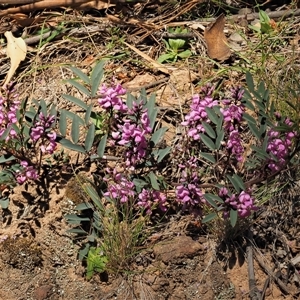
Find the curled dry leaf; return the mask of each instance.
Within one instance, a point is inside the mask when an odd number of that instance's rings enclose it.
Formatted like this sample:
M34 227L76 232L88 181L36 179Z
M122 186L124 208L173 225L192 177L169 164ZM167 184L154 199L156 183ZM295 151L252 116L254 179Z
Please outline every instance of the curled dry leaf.
M207 44L208 55L211 59L215 59L219 61L224 61L226 60L231 56L230 49L227 44L227 40L225 34L224 35L225 18L224 14L221 14L218 18L207 27L204 32L204 38Z
M10 68L6 76L3 86L4 88L11 80L11 79L19 65L21 61L25 59L27 51L27 47L25 42L21 37L17 38L13 36L12 32L8 31L4 33L7 40L7 56L10 58L11 64Z

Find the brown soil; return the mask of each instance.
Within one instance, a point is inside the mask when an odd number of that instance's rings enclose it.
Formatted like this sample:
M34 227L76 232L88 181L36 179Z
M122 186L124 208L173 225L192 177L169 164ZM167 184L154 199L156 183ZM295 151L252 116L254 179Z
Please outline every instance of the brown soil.
M88 282L85 278L85 268L77 258L79 246L67 232L69 228L63 216L74 209L73 203L65 196L67 183L73 175L71 173L60 174L43 188L32 185L15 188L12 195L8 212L3 210L0 219L0 300L50 300L61 299L72 300L99 299L103 300L124 299L154 300L158 299L179 300L192 300L196 299L213 300L250 299L248 262L243 231L238 239L228 237L224 243L220 243L220 234L216 233L210 235L190 216L177 216L158 232L150 238L146 249L142 250L133 260L130 270L121 275L97 274ZM299 200L292 199L264 210L253 226L255 238L261 242L255 248L264 265L259 264L254 258L254 271L257 289L262 292L266 283L265 300L299 299L299 278L293 273L286 274L291 266L292 259L299 257L300 249L298 245L300 239ZM102 43L104 37L94 34L93 43L76 45L69 40L61 40L58 44L54 43L37 55L31 55L27 67L20 77L19 91L22 96L45 101L76 112L77 108L71 105L61 95L70 94L86 101L84 95L67 85L64 80L72 76L70 71L64 64L76 65L86 73L90 71L99 54L107 46ZM194 61L193 67L178 63L176 69L168 82L148 89L147 92L157 92L157 103L163 110L181 106L194 93L200 88L193 85L193 81L198 81L208 73L213 77L213 65L206 61L203 69L201 57ZM145 67L141 71L135 62L108 62L106 68L109 78L113 75L135 92L140 86L161 80L161 76ZM166 137L167 142L171 141L176 133L175 129L182 117L174 113L171 117L166 115L162 122L171 127ZM228 85L237 81L238 74L232 72L224 82ZM285 284L290 294L279 288L278 277ZM44 70L38 67L42 65L48 66ZM298 263L293 266L297 272ZM267 275L266 266L271 272Z

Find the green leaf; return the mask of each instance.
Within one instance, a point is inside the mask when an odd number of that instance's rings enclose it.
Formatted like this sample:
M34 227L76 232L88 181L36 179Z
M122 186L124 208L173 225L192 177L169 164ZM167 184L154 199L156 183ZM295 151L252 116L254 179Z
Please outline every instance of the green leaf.
M206 223L211 221L217 217L217 213L213 212L215 213L211 213L207 215L202 219L202 223Z
M94 273L94 271L101 273L105 271L105 267L107 262L108 262L107 257L100 253L102 252L101 248L91 247L88 253L87 262L87 268L86 279L89 280L91 279Z
M219 120L219 118L215 111L212 108L206 107L205 110L210 121L211 121L216 125L218 124Z
M256 90L255 89L253 78L251 74L247 71L246 74L246 80L247 86L250 92L252 93Z
M61 135L66 136L67 126L67 119L66 112L65 110L61 110L60 112L59 123L59 128Z
M163 149L159 149L158 152L158 157L157 162L160 163L163 159L164 157L170 153L171 147L167 147Z
M74 228L72 229L67 230L67 233L72 233L80 235L85 235L88 233L82 229L76 228ZM68 222L70 223L74 224L72 222Z
M79 133L80 129L79 120L80 119L79 116L75 115L73 117L71 129L71 137L74 144L77 144L79 139Z
M137 190L141 191L143 187L147 185L148 183L145 181L141 179L136 178L132 180L134 181L133 182L137 189Z
M153 110L151 114L149 114L150 124L151 129L153 130L155 123L157 115L157 110L156 108L154 109Z
M4 141L6 139L10 132L12 126L10 125L8 125L8 126L0 137L0 141Z
M148 115L151 115L155 107L156 97L156 95L155 94L151 94L150 98L149 99L145 105L144 107L147 108L148 112Z
M84 94L88 96L89 97L91 97L91 94L89 90L78 82L76 80L72 79L68 79L67 82L74 86L76 88Z
M176 54L174 53L168 53L160 55L158 59L156 60L160 63L163 63L164 61L173 60L176 56Z
M9 199L8 197L4 197L0 199L0 207L3 209L7 209L9 205Z
M238 214L237 210L235 210L231 209L230 212L230 222L232 227L236 227L235 226L237 222Z
M270 158L269 154L267 152L260 148L252 145L250 147L256 152L256 156L257 156L263 159L264 160L268 159L269 158Z
M211 154L209 153L203 152L199 152L200 157L201 156L210 162L214 164L215 163L216 163L215 157Z
M101 211L103 209L103 205L101 204L101 200L97 191L90 185L86 185L86 187L85 188L87 193L94 203L98 208Z
M214 129L206 122L202 122L202 126L204 127L205 131L210 137L214 139L216 138L216 134Z
M79 249L78 256L79 260L81 261L85 258L87 257L90 246L90 244L88 243L86 243L84 248L80 250Z
M63 94L62 97L71 102L77 105L85 110L87 110L88 106L87 104L86 104L81 100L73 96L65 94Z
M221 146L221 143L224 139L225 134L224 129L220 129L222 130L218 131L217 135L216 144L216 149L219 150Z
M157 144L161 139L167 130L169 128L164 127L162 128L161 128L154 132L152 136L151 140L154 144L154 146L157 145Z
M191 56L192 54L192 52L188 49L182 52L178 53L178 57L183 58L187 58Z
M148 175L148 176L150 179L151 185L153 189L157 190L161 189L159 187L159 184L158 184L156 175L152 172L151 171Z
M93 104L92 104L90 105L89 105L86 111L85 116L85 124L88 125L89 125L89 123L90 119L93 106Z
M40 105L39 106L43 115L46 116L47 116L47 105L45 101L46 100L41 99L40 101Z
M204 194L203 196L208 203L215 208L218 208L218 206L215 202L214 199L213 199L209 196L206 195L208 194Z
M82 203L78 204L75 208L75 210L81 211L93 208L93 206L89 203L83 202L85 203Z
M1 156L0 159L0 164L2 164L16 159L13 155L7 154L5 154Z
M101 80L102 80L104 73L104 66L105 62L104 60L100 60L93 69L91 75L91 91L92 97L95 97L99 88Z
M216 148L215 144L214 143L210 138L205 135L201 133L200 135L201 139L205 145L209 148L214 151Z
M72 224L79 225L82 223L80 222L89 221L90 221L90 218L84 217L79 216L75 214L67 214L69 215L65 215L64 217L68 223Z
M95 133L95 125L93 124L91 124L88 130L85 141L85 148L88 153L91 149L94 141Z
M256 138L260 139L261 137L259 133L259 130L255 124L251 122L248 122L248 126L250 130Z
M136 99L132 94L128 93L127 92L126 104L129 109L132 109L133 105L133 104L136 100Z
M232 177L229 175L225 176L228 178L234 187L237 193L239 193L241 189L239 181L235 178L237 177L233 177L232 175Z
M179 49L183 48L186 42L184 41L186 40L180 39L169 39L168 42L170 46L173 49L171 50L177 51Z
M85 149L82 146L74 144L70 141L64 138L58 138L58 141L62 146L74 151L82 153L86 153Z
M79 77L82 81L89 85L90 84L90 80L88 76L81 71L80 69L70 66L69 68L71 69L73 73Z
M216 201L220 203L224 203L223 199L221 198L217 195L209 193L205 193L207 194L204 194L204 198L207 200L209 200Z
M249 122L255 124L257 123L255 119L247 113L244 113L243 115L243 119L247 121L249 124Z
M107 136L108 138L107 134L102 137L100 142L97 148L97 153L101 159L103 156L105 151L107 140Z
M241 177L236 174L235 173L232 177L236 182L241 189L241 190L245 190L245 186L243 181Z

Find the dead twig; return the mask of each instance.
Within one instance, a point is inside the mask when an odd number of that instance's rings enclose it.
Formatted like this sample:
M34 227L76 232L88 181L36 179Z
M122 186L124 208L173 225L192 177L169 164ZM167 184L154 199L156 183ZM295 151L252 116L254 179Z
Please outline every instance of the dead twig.
M256 258L259 264L265 272L268 275L276 282L281 289L283 291L287 294L291 294L287 286L274 274L268 266L266 266L258 252L254 249L253 248L254 255L255 253L255 258Z
M249 295L251 300L261 300L261 295L256 285L256 283L254 271L253 252L252 246L253 244L253 234L251 228L250 228L248 232L248 244L246 248L247 257L248 265L249 286Z

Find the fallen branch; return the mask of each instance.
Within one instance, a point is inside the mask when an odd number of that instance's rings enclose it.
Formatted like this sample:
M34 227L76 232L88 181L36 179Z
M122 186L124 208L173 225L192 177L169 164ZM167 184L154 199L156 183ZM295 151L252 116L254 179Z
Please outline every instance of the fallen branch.
M250 228L248 232L248 244L246 248L247 258L248 266L249 294L251 300L261 300L261 295L256 285L256 283L254 271L253 252L252 246L253 244L253 236L251 228Z
M278 285L281 289L283 291L287 294L291 294L291 293L286 285L271 271L269 267L267 267L260 256L255 249L253 249L254 251L255 257L257 260L260 266L262 267L266 274L270 276Z

